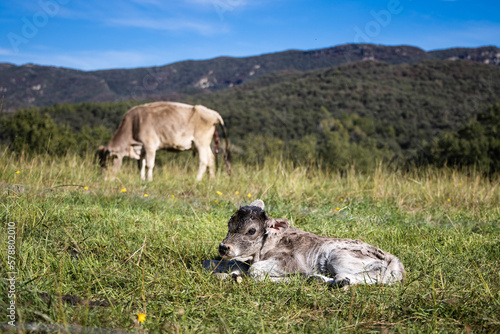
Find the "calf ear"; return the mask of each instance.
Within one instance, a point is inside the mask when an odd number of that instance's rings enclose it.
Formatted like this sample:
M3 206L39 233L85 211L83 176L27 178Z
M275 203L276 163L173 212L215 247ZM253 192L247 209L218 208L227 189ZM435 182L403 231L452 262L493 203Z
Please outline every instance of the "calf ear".
M286 231L290 226L290 222L286 219L277 219L271 218L266 221L266 234L270 235L271 236L276 235L280 235Z
M263 201L259 199L257 200L256 200L249 204L249 206L255 206L261 208L263 211L265 206L265 205Z

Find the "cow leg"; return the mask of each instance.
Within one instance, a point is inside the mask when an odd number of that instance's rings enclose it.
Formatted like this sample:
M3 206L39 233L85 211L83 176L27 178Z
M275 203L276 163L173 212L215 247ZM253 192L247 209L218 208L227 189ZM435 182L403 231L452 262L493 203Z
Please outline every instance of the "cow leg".
M200 159L199 166L199 170L196 179L197 181L201 181L204 175L209 164L208 153L206 148L204 147L197 147L199 158Z
M115 156L112 161L112 165L110 169L110 175L109 179L112 181L115 179L116 175L122 164L123 156L119 155L120 156Z
M140 175L142 180L146 180L146 160L145 158L141 158L138 162L140 165Z
M211 179L214 178L215 174L215 158L213 153L210 148L208 151L208 166L209 176Z
M147 179L148 181L152 181L153 179L153 170L155 163L155 158L156 150L146 149L145 152L145 164L147 168ZM141 171L141 177L142 175L142 169Z

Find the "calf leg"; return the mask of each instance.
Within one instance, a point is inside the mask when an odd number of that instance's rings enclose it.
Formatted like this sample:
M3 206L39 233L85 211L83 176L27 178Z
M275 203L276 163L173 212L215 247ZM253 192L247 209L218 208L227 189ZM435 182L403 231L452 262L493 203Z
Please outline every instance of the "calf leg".
M363 284L374 284L378 283L378 278L380 275L380 273L371 273L362 272L364 273L353 274L349 274L341 273L336 275L332 280L327 283L336 287L342 287L346 285Z
M326 283L339 287L356 284L372 284L383 283L383 275L387 268L387 262L383 261L374 261L367 264L360 263L356 264L350 262L349 267L338 267L335 275L335 273L331 271L334 276L332 280Z
M277 260L272 259L261 261L252 264L249 270L249 274L253 279L257 281L261 281L268 277L272 281L278 282L279 281L283 281L288 279L286 276L287 274L285 270L282 269Z

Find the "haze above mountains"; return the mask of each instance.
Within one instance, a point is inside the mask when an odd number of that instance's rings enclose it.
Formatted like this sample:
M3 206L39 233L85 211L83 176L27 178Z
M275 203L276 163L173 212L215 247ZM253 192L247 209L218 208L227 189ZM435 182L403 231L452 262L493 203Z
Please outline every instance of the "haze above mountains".
M242 58L222 57L199 61L182 61L163 66L131 69L119 69L95 71L83 71L71 69L28 64L20 66L4 63L0 64L0 95L4 96L2 112L35 106L45 106L64 103L166 100L179 100L186 96L234 87L251 80L277 72L303 72L332 67L351 62L368 61L376 61L391 64L412 64L424 61L440 61L463 60L473 63L482 63L486 66L500 66L500 48L493 46L473 48L454 48L427 52L419 48L410 46L387 46L368 44L347 44L329 48L306 51L293 50Z

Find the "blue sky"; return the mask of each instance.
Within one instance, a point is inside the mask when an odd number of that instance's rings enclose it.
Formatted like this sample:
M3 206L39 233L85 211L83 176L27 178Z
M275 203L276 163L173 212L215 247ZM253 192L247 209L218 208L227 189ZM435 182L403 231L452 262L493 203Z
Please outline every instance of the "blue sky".
M388 45L412 45L428 50L456 47L475 47L487 45L500 45L500 5L498 1L460 0L386 0L382 1L288 0L122 0L21 0L0 0L0 61L17 64L33 63L86 70L158 66L189 59L206 59L222 56L247 56L293 49L306 50L329 47L345 43L364 42Z

